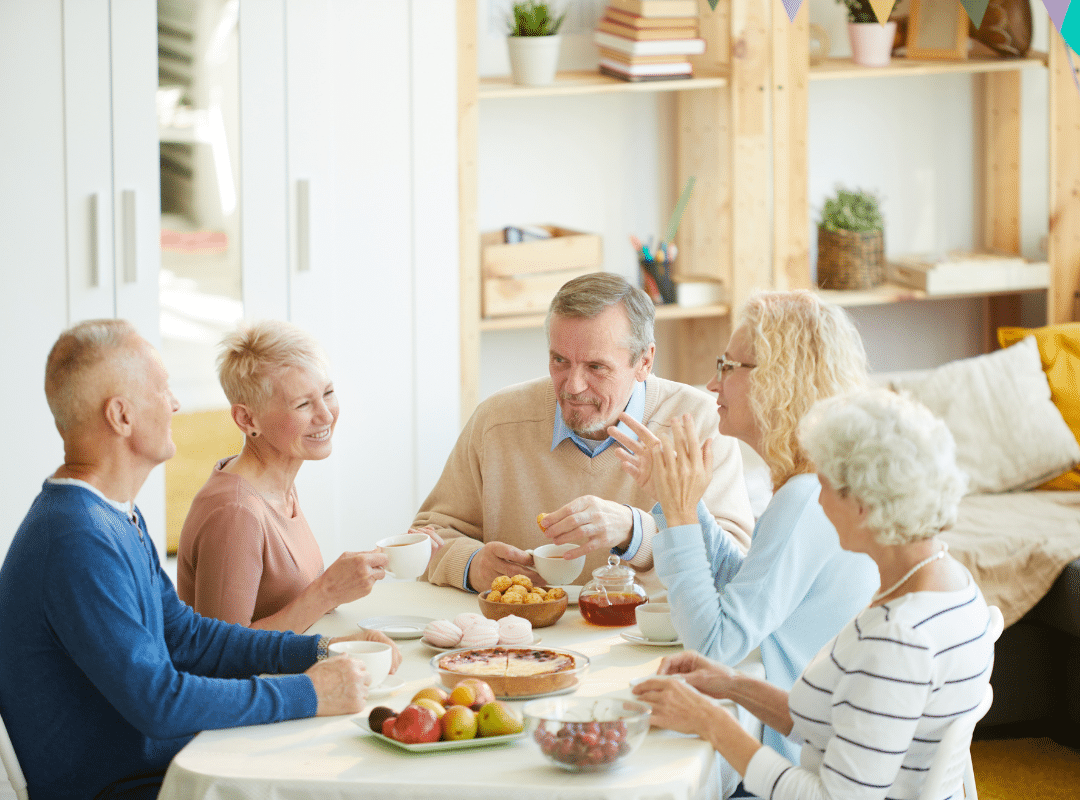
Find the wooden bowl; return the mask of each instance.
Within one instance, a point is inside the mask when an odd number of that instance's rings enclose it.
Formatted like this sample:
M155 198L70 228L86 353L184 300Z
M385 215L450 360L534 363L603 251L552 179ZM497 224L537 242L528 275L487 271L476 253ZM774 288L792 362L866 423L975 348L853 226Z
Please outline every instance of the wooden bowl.
M565 612L568 606L568 596L564 595L560 599L528 604L493 602L486 599L489 592L485 592L477 596L481 613L487 618L497 620L510 615L515 615L528 620L534 629L553 625Z

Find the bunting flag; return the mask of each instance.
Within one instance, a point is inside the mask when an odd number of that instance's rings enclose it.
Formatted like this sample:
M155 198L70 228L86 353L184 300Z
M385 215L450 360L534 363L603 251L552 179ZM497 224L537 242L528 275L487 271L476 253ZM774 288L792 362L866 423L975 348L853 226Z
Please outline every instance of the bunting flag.
M1074 51L1080 52L1080 2L1070 2L1070 0L1043 0L1051 20L1069 47Z
M785 9L791 22L794 22L795 17L800 9L802 0L782 0ZM710 4L714 2L714 0L710 0Z
M888 21L896 1L897 0L869 0L870 4L879 23L884 26ZM990 0L984 0L987 4Z
M981 26L983 18L989 4L989 0L960 0L964 8L977 30Z

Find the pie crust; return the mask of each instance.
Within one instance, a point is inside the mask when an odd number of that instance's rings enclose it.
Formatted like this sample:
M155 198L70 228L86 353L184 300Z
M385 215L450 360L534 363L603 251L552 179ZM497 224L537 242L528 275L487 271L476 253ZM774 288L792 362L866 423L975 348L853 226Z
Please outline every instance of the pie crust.
M542 648L489 647L454 651L437 658L436 668L445 686L451 690L462 678L475 677L486 681L498 697L523 697L547 694L576 686L581 671L577 659L568 652Z

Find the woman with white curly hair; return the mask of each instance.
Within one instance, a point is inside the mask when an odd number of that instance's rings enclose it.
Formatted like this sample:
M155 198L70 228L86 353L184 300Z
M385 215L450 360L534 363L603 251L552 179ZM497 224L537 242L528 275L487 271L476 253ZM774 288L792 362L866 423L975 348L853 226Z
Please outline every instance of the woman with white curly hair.
M993 664L991 614L970 572L952 557L937 535L954 522L967 479L955 464L955 442L945 425L920 404L880 388L820 402L800 425L800 441L815 465L821 486L819 503L835 527L843 549L869 555L878 567L882 584L864 609L821 649L789 692L745 676L689 650L663 660L659 672L682 679L641 683L634 691L653 705L652 724L706 737L744 777L744 787L762 797L805 798L917 798L946 725L977 707L986 690ZM776 729L803 740L800 766L749 736L723 707L704 701L703 695L734 700ZM682 482L678 466L693 456L686 441L677 438L654 457L655 482L675 487Z
M687 647L734 667L759 647L767 681L788 690L816 652L868 603L879 578L869 558L841 550L834 529L817 502L820 488L808 456L796 438L799 421L817 400L863 387L867 380L866 358L860 336L844 311L807 291L757 292L746 302L708 389L717 393L720 433L740 439L760 455L769 467L775 493L757 522L746 554L712 521L700 500L711 465L711 449L701 450L693 426L681 418L671 421L673 435L696 454L680 464L705 470L679 487L679 493L665 493L651 476L651 451L661 440L624 416L639 441L608 429L627 449L619 454L628 472L660 503L653 511L659 531L652 541L657 574L667 588L673 623ZM800 744L767 726L762 740L793 760L797 758ZM739 782L733 770L721 767L722 795L729 796Z

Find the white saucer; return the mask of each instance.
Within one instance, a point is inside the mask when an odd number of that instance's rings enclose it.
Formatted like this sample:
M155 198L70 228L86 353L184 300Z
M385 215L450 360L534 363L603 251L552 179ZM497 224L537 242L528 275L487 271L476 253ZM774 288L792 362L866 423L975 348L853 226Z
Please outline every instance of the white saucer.
M396 675L389 675L376 687L370 689L367 696L369 700L372 699L388 697L393 695L400 691L405 687L405 683L404 679Z
M631 631L621 632L620 634L622 638L631 643L641 645L670 647L675 646L683 646L682 640L678 638L672 641L659 641L648 639L641 634L640 630L635 628Z
M578 603L580 592L583 587L579 585L563 585L556 587L563 589L566 593L568 597L568 605L577 605Z
M434 620L428 617L405 615L393 615L389 616L374 617L361 620L356 624L360 627L380 631L390 638L402 640L422 638L426 625Z

